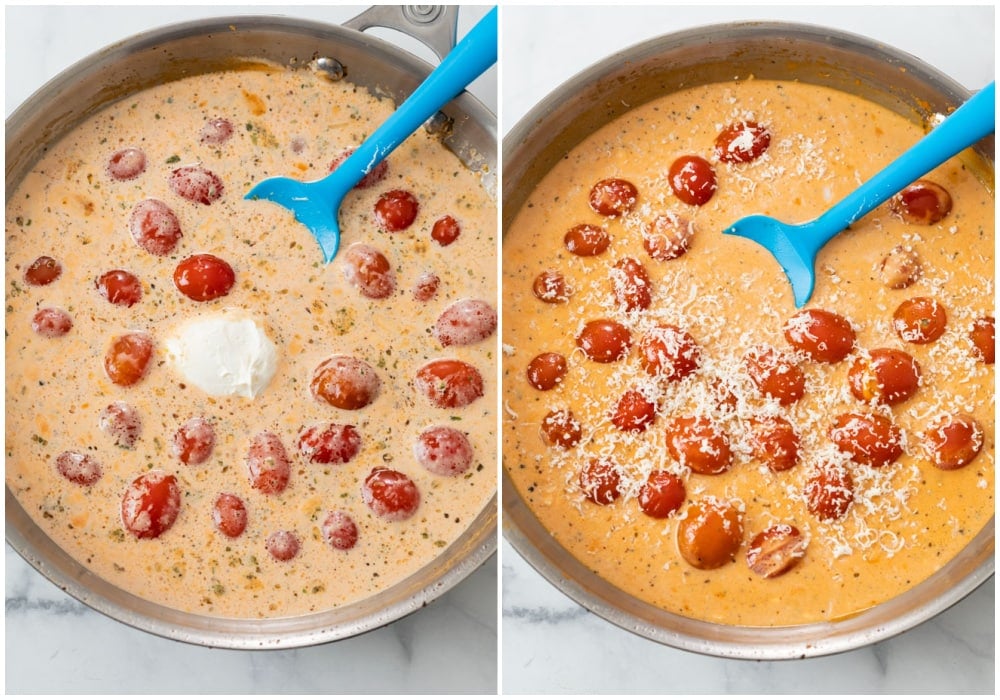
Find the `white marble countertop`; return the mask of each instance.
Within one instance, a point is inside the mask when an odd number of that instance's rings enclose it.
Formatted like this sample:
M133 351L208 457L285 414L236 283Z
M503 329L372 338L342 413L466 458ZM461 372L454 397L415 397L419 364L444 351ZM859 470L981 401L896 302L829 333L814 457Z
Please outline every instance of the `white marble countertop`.
M951 609L907 633L864 649L818 659L777 662L725 660L685 652L651 642L623 630L580 607L533 570L506 541L501 548L502 574L502 689L506 693L791 693L994 692L994 579ZM978 89L994 78L994 8L748 7L610 7L538 8L504 6L502 22L502 127L506 134L528 110L567 79L605 57L648 38L686 28L736 20L783 20L827 26L873 37L920 57L971 89Z
M74 601L34 571L8 545L5 560L6 622L6 692L11 693L232 693L395 693L422 692L493 693L497 685L497 555L431 605L386 627L344 641L287 651L238 651L203 648L161 638L127 627ZM64 6L6 7L6 110L7 116L45 82L80 59L116 41L151 28L204 17L247 14L280 14L338 24L358 14L362 7L274 7L238 5L226 6L104 7ZM473 84L470 90L496 113L496 67ZM386 30L373 30L376 35L395 42L434 64L433 54L421 45ZM486 12L481 6L460 11L459 38Z

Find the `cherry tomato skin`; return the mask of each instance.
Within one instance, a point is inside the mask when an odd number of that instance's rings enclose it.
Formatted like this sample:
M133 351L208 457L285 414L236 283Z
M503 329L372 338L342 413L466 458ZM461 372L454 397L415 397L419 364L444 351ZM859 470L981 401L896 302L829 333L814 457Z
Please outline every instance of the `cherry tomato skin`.
M655 420L656 412L656 406L640 392L636 390L630 390L624 393L616 405L611 417L611 421L620 431L637 433L645 431Z
M743 517L736 504L711 497L707 497L693 503L687 508L683 517L678 521L677 536L678 549L682 557L693 567L704 570L715 569L733 561L742 543L743 535Z
M443 347L471 345L482 341L493 335L497 326L497 311L489 302L476 299L463 299L453 303L444 310L438 318L431 332Z
M132 386L139 382L146 374L153 351L153 340L148 334L136 332L126 334L113 339L106 353L104 364L107 375L114 384L125 387Z
M393 233L402 231L410 227L416 219L419 209L419 203L416 197L408 191L397 189L384 193L375 204L375 218L378 225L385 230Z
M686 204L697 206L703 206L711 199L717 188L717 182L714 170L708 161L696 155L686 155L678 158L671 164L668 174L668 181L676 197Z
M364 296L371 299L385 299L392 295L396 287L396 281L395 274L387 258L382 252L371 246L361 243L354 243L347 248L342 257L342 270L346 280Z
M387 160L383 160L360 179L353 189L367 189L372 187L382 181L387 176L389 165ZM329 171L331 172L341 165L356 149L351 148L345 151L331 162L329 166Z
M944 307L935 300L928 297L915 297L903 301L896 309L893 316L893 327L899 337L904 341L916 344L926 344L937 340L944 332L947 322L947 315Z
M247 455L246 464L251 486L262 493L269 495L281 493L287 487L290 477L291 469L289 457L281 440L276 434L264 430L253 437Z
M154 470L140 475L130 484L123 497L121 509L121 518L126 529L139 539L151 539L159 537L174 525L181 508L181 492L175 476L162 471Z
M916 392L920 385L921 370L914 358L904 351L891 348L877 348L869 351L866 356L858 357L852 364L848 373L848 380L851 392L857 399L867 402L875 402L887 405L895 405L907 400Z
M438 291L441 281L437 274L429 273L422 273L416 280L413 290L413 296L416 301L425 302L429 301L435 297Z
M308 462L316 464L345 464L351 461L361 450L362 438L356 427L352 425L329 423L331 424L311 426L301 430L298 440L298 448L300 453Z
M221 145L230 139L234 130L233 125L228 119L220 118L217 118L207 121L200 131L199 135L199 139L201 143L212 145Z
M931 459L937 468L948 471L960 469L974 460L981 450L984 443L984 432L978 421L972 416L965 414L943 415L931 425L924 435L924 444Z
M448 214L434 222L432 227L431 236L437 243L444 247L452 244L457 240L461 233L461 227L457 220Z
M213 452L216 440L215 430L211 422L199 415L190 419L180 426L173 436L172 445L173 455L186 465L194 465L201 464L207 461Z
M883 259L880 267L880 271L884 284L890 289L902 289L910 286L919 278L922 272L922 267L919 257L916 252L911 246L897 245L891 249Z
M311 380L310 387L313 397L337 408L348 410L359 410L371 404L379 394L381 383L379 376L369 364L360 359L336 354L324 360L314 371Z
M540 300L544 302L553 304L567 302L572 293L566 282L565 277L557 271L547 270L541 273L535 278L532 288L534 295Z
M191 202L209 205L221 198L224 192L223 181L214 173L201 166L183 166L172 171L168 181L170 189L178 196Z
M329 511L321 526L321 532L324 540L334 549L344 551L350 550L357 544L359 533L356 523L349 513L341 510Z
M57 472L71 482L83 486L89 486L95 483L101 478L103 471L101 463L95 458L83 453L71 451L66 451L58 455L55 460Z
M411 479L401 472L383 467L374 469L365 480L362 489L362 501L378 516L389 521L400 521L410 518L419 508L421 497L419 489Z
M777 577L791 570L806 554L807 540L795 526L781 523L772 526L760 532L752 538L746 556L748 568L754 573L765 578Z
M627 180L616 178L608 178L597 182L592 188L589 195L589 204L595 212L604 216L615 217L628 213L635 207L638 199L638 191L634 185Z
M640 508L647 516L658 519L666 518L679 509L686 499L686 490L683 482L678 476L664 470L653 470L640 489L638 496L638 501Z
M44 286L50 284L60 277L62 270L62 266L58 261L49 256L40 256L29 265L24 274L24 278L26 283L33 286Z
M130 216L129 226L132 237L139 246L151 254L159 256L166 256L172 253L183 234L181 228L179 220L171 208L161 200L147 199L141 201L135 205Z
M994 364L995 354L995 320L993 316L980 317L974 321L969 335L973 345L973 356L977 359L985 364Z
M220 493L213 502L212 519L217 530L229 538L239 537L245 530L248 520L248 513L244 501L239 497L230 493Z
M55 338L64 336L72 329L73 325L72 319L67 312L60 309L52 308L42 308L35 313L32 319L32 329L38 334L47 338Z
M588 500L598 505L608 505L617 499L620 495L620 472L616 464L608 460L595 458L590 460L580 473L579 480L580 489Z
M850 471L842 465L823 463L814 470L806 482L804 493L808 510L817 517L823 520L837 520L843 518L854 501L854 483Z
M228 295L235 283L235 272L228 262L212 254L200 253L184 258L176 267L172 277L176 287L182 294L195 301L202 302L211 301Z
M526 374L529 384L538 391L548 391L559 385L569 368L565 358L560 353L548 352L539 355L532 359L527 368Z
M590 257L599 255L609 248L611 240L609 233L603 228L587 224L580 224L568 230L564 237L564 244L569 252L582 257Z
M889 418L877 413L862 414L858 413L847 413L837 417L829 432L830 438L842 452L848 453L855 462L875 467L882 467L896 460L902 453L902 435L899 429Z
M652 302L651 293L651 282L644 265L633 258L625 258L615 263L611 275L614 296L618 304L627 311L643 310L648 309Z
M465 362L455 359L438 359L430 362L419 369L416 375L415 384L418 392L426 397L431 404L439 408L458 408L466 406L484 395L484 383L481 375L475 367Z
M439 476L456 476L465 472L471 467L473 456L473 449L466 434L456 429L445 426L434 426L421 432L414 444L414 454L418 463L428 471Z
M768 466L772 472L781 472L792 468L798 463L800 438L793 427L784 417L776 416L751 420L750 442L755 457Z
M805 376L800 367L782 353L771 347L757 347L750 350L745 359L747 371L752 381L764 395L777 399L780 405L786 406L796 402L804 395L805 385Z
M715 475L723 473L729 469L732 463L732 453L727 435L718 423L705 416L679 416L668 422L666 429L666 442L668 453L676 460L696 473L707 475Z
M576 340L577 344L588 358L594 361L602 363L609 363L625 358L631 346L631 335L627 328L616 322L608 319L600 319L586 323Z
M688 251L694 238L695 233L694 224L684 217L673 212L669 212L655 218L644 227L643 238L643 247L652 259L659 261L668 261L676 259Z
M122 401L116 401L104 408L99 417L99 427L105 434L114 439L115 445L127 449L131 449L142 433L142 420L138 411L132 406Z
M146 168L146 155L141 149L130 147L114 152L109 159L107 170L112 179L119 181L126 181L134 179L143 173Z
M823 309L807 309L794 314L785 325L784 336L792 347L804 353L816 362L835 363L844 359L852 350L856 341L856 334L850 322L842 316Z
M908 186L890 200L890 209L899 216L907 223L928 225L936 223L945 217L951 211L952 203L950 195L946 189L929 180L921 179Z
M671 325L660 325L651 330L641 338L637 346L641 368L648 374L673 382L679 381L692 374L700 365L702 353L700 348L692 336L686 331Z
M301 546L301 542L297 534L288 530L280 530L274 532L268 536L265 542L265 546L270 555L277 561L283 562L291 560L299 553Z
M746 163L758 159L768 149L771 139L771 134L768 128L753 121L739 121L727 125L718 135L715 142L715 155L720 161L731 164L738 163Z
M543 441L548 445L568 449L576 446L582 440L582 427L571 411L565 409L550 411L541 422L541 433Z
M95 285L101 296L109 302L119 306L130 307L139 302L142 295L142 285L138 278L130 272L123 270L111 270L104 273L97 278Z

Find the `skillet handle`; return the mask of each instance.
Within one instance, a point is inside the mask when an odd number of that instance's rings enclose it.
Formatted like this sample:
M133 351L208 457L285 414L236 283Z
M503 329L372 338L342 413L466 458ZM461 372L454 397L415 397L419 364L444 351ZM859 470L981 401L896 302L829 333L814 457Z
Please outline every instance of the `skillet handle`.
M458 5L437 5L403 6L375 5L353 18L343 23L345 27L359 31L374 27L380 27L397 30L416 39L432 50L439 59L443 59L456 44L458 15Z

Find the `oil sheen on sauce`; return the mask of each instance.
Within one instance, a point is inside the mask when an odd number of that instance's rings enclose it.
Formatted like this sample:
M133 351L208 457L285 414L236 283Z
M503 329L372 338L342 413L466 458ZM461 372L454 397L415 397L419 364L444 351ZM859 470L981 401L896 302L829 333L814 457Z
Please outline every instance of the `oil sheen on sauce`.
M325 267L317 243L287 210L269 202L242 199L252 184L272 175L318 180L342 152L361 143L395 107L346 81L333 84L308 70L288 71L276 68L209 73L153 87L106 108L50 149L7 201L6 480L27 513L65 550L99 576L141 597L178 609L239 619L290 616L352 603L388 588L432 561L461 535L493 497L496 487L496 334L473 345L443 347L430 332L441 312L456 300L472 298L496 304L496 207L477 176L423 129L391 153L384 181L349 194L341 211L342 247L337 260ZM166 338L187 319L221 311L255 319L275 345L279 356L275 377L257 397L213 396L185 383L167 360ZM122 495L133 478L154 468L177 476L183 502L174 526L156 539L138 539L122 528ZM320 362L334 354L357 356L376 370L382 387L373 403L357 411L322 404L310 394L310 376ZM478 368L485 384L482 397L462 408L436 408L415 390L414 377L420 366L435 358L458 358ZM415 515L396 522L377 517L362 501L362 481L380 465L407 473L422 493ZM232 292L215 301L195 302L179 293L171 277L178 260L197 252L218 255L236 270ZM457 476L434 475L416 462L413 443L420 432L438 424L466 432L473 451L471 467ZM172 255L155 256L139 248L129 234L129 213L137 201L148 197L169 203L184 233ZM149 333L156 343L149 370L140 384L124 388L111 382L101 365L111 338L131 329ZM279 436L292 461L288 488L271 496L250 488L246 463L251 438L265 429ZM386 299L367 299L344 278L343 253L355 241L375 246L391 261L397 289ZM361 451L347 464L312 464L298 454L297 438L304 425L352 424L361 435ZM169 449L173 433L191 416L205 416L214 424L217 440L211 458L201 465L183 465ZM167 186L171 170L196 163L220 176L224 194L208 206L180 198ZM407 189L420 201L417 219L405 230L391 234L376 225L372 209L382 192ZM98 427L101 409L116 400L128 401L142 415L143 431L132 449L122 449ZM142 299L131 307L112 305L96 292L95 278L115 268L131 271L142 281ZM248 527L237 539L224 536L213 526L212 503L219 492L236 493L248 506ZM92 487L73 484L57 474L53 459L64 450L80 451L100 461L105 473ZM322 538L321 523L330 510L348 511L360 530L355 548L335 550ZM115 181L105 171L111 154L124 147L139 147L147 155L147 170L134 180ZM46 338L32 332L32 315L43 306L68 311L74 326L64 337ZM50 255L62 264L62 276L47 286L26 286L24 270L39 255ZM276 561L264 546L269 533L290 529L301 539L301 551L289 561ZM461 236L446 247L430 236L435 220L447 213L461 223ZM205 123L221 117L232 122L233 135L222 143L205 143L198 137ZM441 280L435 297L416 301L411 289L428 272Z
M650 604L696 619L735 625L779 626L845 618L909 590L941 567L987 525L994 512L994 369L972 357L968 329L975 318L994 314L994 202L992 193L959 158L950 160L927 176L950 190L954 209L940 223L927 226L905 224L883 205L833 240L818 256L816 291L806 308L829 309L849 319L858 337L854 354L878 347L905 348L924 370L917 394L889 410L903 434L905 454L880 469L851 463L856 495L853 506L841 520L821 521L806 510L803 494L806 475L820 459L847 461L826 436L835 415L865 407L848 390L847 375L853 354L835 365L804 361L806 396L790 406L765 406L793 423L801 439L799 464L776 474L756 460L738 429L730 433L735 464L722 475L693 474L668 455L663 424L674 414L696 412L719 416L711 385L714 378L737 381L742 354L758 343L789 350L781 329L795 310L788 282L770 254L749 241L720 234L740 216L761 212L792 223L815 218L921 137L922 128L881 107L844 93L805 84L751 80L689 88L640 106L595 132L560 160L540 182L505 233L503 248L503 463L521 496L558 541L586 566L622 590ZM694 569L678 554L677 527L684 507L664 520L649 518L637 507L637 490L652 469L672 470L686 482L687 503L709 495L738 502L744 516L744 540L732 562L713 570ZM598 318L615 319L631 331L633 342L657 322L686 328L703 350L702 366L691 376L673 385L653 380L639 368L635 346L623 360L602 364L588 359L574 341L585 322ZM934 416L946 410L971 413L983 427L986 442L976 460L958 471L937 470L924 455L919 438ZM752 535L780 522L794 524L809 540L804 559L784 575L765 579L751 572L744 558ZM891 328L892 313L901 300L929 295L947 307L948 321L943 337L925 346L904 342ZM666 174L675 157L695 153L713 161L719 188L704 207L685 205L673 195ZM755 162L728 165L711 156L715 137L725 125L745 119L768 125L772 135L769 151ZM690 219L696 231L689 250L676 260L655 261L642 248L643 225L669 210ZM653 304L646 310L626 311L612 296L612 266L627 255L642 261L649 273ZM621 497L607 506L583 498L579 470L594 456L612 457L622 470ZM620 395L637 386L655 399L659 410L651 427L636 436L622 433L608 419ZM602 178L629 179L639 190L635 209L619 217L602 217L588 206L589 189ZM912 246L922 258L923 275L907 289L889 289L878 276L882 256L899 244ZM569 408L583 426L583 440L570 450L547 445L540 436L540 422L550 410ZM583 258L566 251L563 235L580 222L606 227L612 244L602 254ZM527 383L526 365L541 352L562 353L569 367L559 386L540 392ZM543 269L561 271L573 293L566 303L542 303L532 292L532 282ZM726 425L735 429L747 417L737 412Z

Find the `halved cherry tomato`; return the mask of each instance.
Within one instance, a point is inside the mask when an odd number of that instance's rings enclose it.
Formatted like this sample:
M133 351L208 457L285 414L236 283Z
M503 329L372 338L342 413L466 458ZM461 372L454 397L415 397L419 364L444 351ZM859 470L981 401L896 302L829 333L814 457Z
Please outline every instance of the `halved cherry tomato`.
M628 257L620 260L612 267L611 279L614 296L619 306L623 307L627 311L631 311L649 308L652 302L651 293L651 281L644 265L632 257Z
M728 124L718 135L715 142L715 155L720 161L732 164L750 162L762 156L769 146L771 138L770 129L753 121L739 121Z
M768 466L771 471L778 472L790 469L798 463L799 451L799 436L789 421L781 416L770 416L751 420L750 441L755 457Z
M67 312L56 308L41 308L33 315L32 322L32 329L38 334L47 338L55 338L64 336L72 329L73 323L72 319Z
M760 532L752 538L746 556L748 566L752 572L765 578L771 578L782 575L798 564L805 555L807 544L806 539L794 525L779 523Z
M295 557L301 549L301 542L298 536L295 532L287 530L280 530L274 532L268 536L265 542L265 546L270 555L276 560L281 562L288 561Z
M325 402L337 408L348 410L357 410L365 407L375 400L380 390L381 380L371 365L360 359L342 355L335 355L326 359L314 370L310 384L312 395L317 399Z
M24 274L24 278L26 283L33 286L44 286L49 284L56 280L62 273L62 267L60 263L50 256L40 256L29 265Z
M455 359L440 359L429 362L418 370L415 379L416 389L438 408L454 408L466 406L484 395L484 384L480 372L473 366L463 361Z
M466 434L453 428L445 426L434 426L421 432L414 444L414 454L419 464L432 473L443 476L455 476L465 472L471 467L473 456L473 449Z
M230 493L220 493L214 501L212 513L212 519L215 526L221 533L231 538L236 538L244 532L248 521L248 515L246 505L240 497Z
M556 352L541 353L529 362L526 373L529 384L534 388L540 391L547 391L553 389L560 383L567 372L568 366L564 356Z
M579 477L579 485L585 497L592 502L599 505L608 505L620 496L620 482L621 476L618 466L609 460L593 458L589 461L581 471Z
M631 346L631 335L627 328L615 321L607 319L598 319L586 323L576 339L577 346L581 348L586 356L591 360L602 363L610 363L624 358Z
M389 232L400 232L412 225L415 220L419 210L419 203L416 197L408 191L396 189L383 194L375 204L375 218L378 225Z
M902 340L916 344L926 344L937 340L944 332L947 322L947 315L943 306L934 299L927 297L915 297L903 301L896 309L893 316L893 328Z
M991 316L977 318L973 323L972 328L969 334L973 344L973 354L977 359L986 364L994 364L995 354L995 319Z
M566 449L576 446L582 438L582 426L569 409L550 411L543 419L541 425L541 434L544 442L551 446L556 446Z
M951 211L952 203L950 195L945 188L929 180L921 179L908 186L890 200L890 209L908 223L929 225L936 223L945 217Z
M376 515L390 521L400 521L411 517L419 508L421 497L417 485L404 473L384 467L380 467L372 470L364 482L362 490L362 500Z
M931 425L923 436L925 446L935 466L943 470L956 470L968 465L980 452L984 443L984 432L979 422L971 415L960 413L942 416Z
M214 118L205 123L199 134L199 139L201 143L212 145L220 145L228 140L232 135L234 130L233 125L228 119L222 118Z
M104 408L99 415L99 426L102 431L114 440L115 445L128 449L132 448L142 432L142 420L138 411L132 406L122 401L116 401Z
M191 202L209 205L218 200L224 192L224 187L221 179L214 173L201 166L183 166L172 171L168 181L170 189L177 195Z
M462 346L478 343L492 336L497 326L497 312L493 305L485 301L476 299L462 299L448 306L439 316L432 331L436 339L445 347L453 345Z
M194 301L206 302L228 295L235 283L235 272L228 262L212 254L200 253L188 257L179 262L173 274L174 284L180 292Z
M743 359L749 376L760 391L767 396L774 398L783 406L789 405L797 401L804 395L805 383L805 375L799 366L789 357L774 348L765 346L758 346L751 349Z
M359 533L356 523L349 513L341 510L329 511L321 526L321 532L324 540L334 549L345 551L353 548L358 541Z
M814 361L828 363L835 363L844 359L853 349L856 339L856 334L850 322L838 314L822 309L807 309L796 313L788 320L784 328L784 336L791 346L806 354Z
M829 432L830 438L840 450L850 455L853 460L859 463L875 467L882 467L896 460L903 452L901 432L889 417L876 413L846 413L837 417Z
M660 325L653 328L641 338L637 346L641 366L647 374L673 382L678 381L692 374L700 365L702 353L700 347L688 332L672 325Z
M387 176L389 165L387 160L383 160L360 179L353 189L367 189L372 187L380 182ZM351 148L345 151L334 159L329 166L329 171L331 172L341 165L356 149Z
M425 302L434 298L439 288L441 280L435 273L425 272L418 277L413 288L413 295L414 299L421 302Z
M734 560L736 554L743 541L743 515L735 503L711 497L706 497L691 504L678 522L677 535L678 550L683 558L693 567L705 570L718 568Z
M120 306L131 307L141 299L142 293L142 285L138 278L131 272L116 269L104 273L98 277L95 283L97 289L101 296L111 303Z
M609 178L598 181L592 188L589 195L589 203L592 209L599 214L610 217L623 215L633 209L638 199L638 191L634 185L627 180L616 178Z
M564 244L568 251L578 256L589 257L601 254L608 248L611 242L610 234L602 227L586 224L580 224L569 229L564 236Z
M547 270L539 274L534 280L532 289L535 296L540 300L547 303L562 303L567 301L572 293L566 282L565 277L557 271Z
M104 365L107 374L112 382L120 386L131 386L136 384L145 376L153 351L153 340L148 334L140 332L134 332L113 338L105 356Z
M247 453L246 463L251 486L264 494L272 495L282 492L287 487L290 477L291 470L289 457L281 440L276 434L268 431L262 431L253 437Z
M857 358L849 368L848 379L851 392L857 399L867 402L874 401L881 404L894 405L909 399L919 388L921 373L920 367L913 357L904 351L891 348L876 348Z
M886 286L892 289L903 289L913 284L920 276L922 269L919 257L915 250L910 245L897 245L891 249L881 262L880 269L882 279Z
M211 455L214 448L216 439L215 430L211 422L199 415L190 419L178 428L172 439L172 452L183 464L192 465L204 463Z
M435 221L432 228L431 236L436 242L442 246L447 246L453 243L461 235L461 227L457 220L448 214Z
M702 157L695 155L686 155L678 158L671 164L668 174L668 181L675 195L679 199L689 205L702 206L710 200L716 191L717 187L716 175L710 163Z
M345 464L352 460L360 450L362 441L361 436L356 427L352 425L330 423L325 425L316 425L305 428L300 433L298 440L298 448L301 455L309 462L319 464Z
M832 463L822 463L815 468L806 482L804 493L808 510L817 517L824 520L838 520L844 516L854 501L854 483L850 472L845 466Z
M117 151L110 156L107 168L109 174L114 180L123 181L132 180L144 172L146 168L146 155L140 148L129 147Z
M102 464L95 458L83 453L72 451L64 451L57 456L55 462L57 471L66 479L81 486L89 486L97 482L103 474Z
M380 251L369 245L361 243L352 243L342 255L342 269L344 276L350 284L358 289L363 296L373 299L384 299L392 295L396 286L395 274L386 256Z
M668 452L673 458L696 473L708 475L720 474L728 470L732 464L733 457L728 437L720 425L706 416L679 416L670 420L666 427L666 444Z
M677 510L683 503L686 498L686 491L683 481L676 475L664 470L653 470L639 491L638 500L640 508L647 516L659 519L666 518Z
M121 508L121 518L126 529L139 539L157 538L173 526L179 514L182 502L180 489L175 476L159 470L154 470L143 474L133 480L123 496Z
M147 199L141 201L135 205L130 216L129 227L132 236L138 245L148 252L158 256L165 256L171 254L182 236L182 232L179 220L171 208L161 200Z
M687 252L694 238L695 232L693 223L686 218L673 212L669 212L655 218L645 225L643 235L643 246L646 251L655 261L667 261L675 259Z
M643 432L654 422L656 413L656 405L637 390L629 390L624 393L616 405L611 417L611 422L620 430L624 432Z

